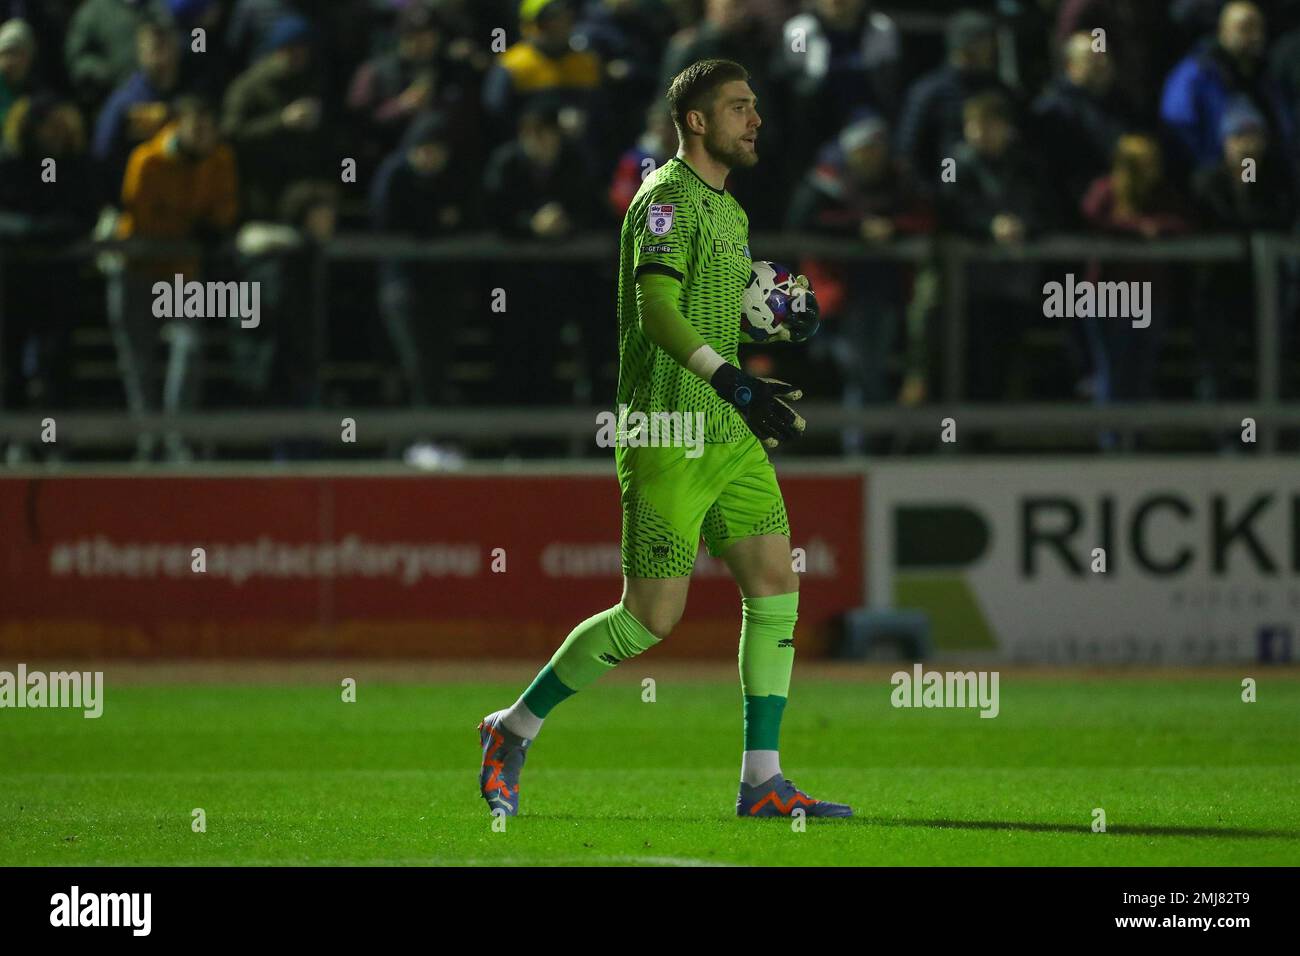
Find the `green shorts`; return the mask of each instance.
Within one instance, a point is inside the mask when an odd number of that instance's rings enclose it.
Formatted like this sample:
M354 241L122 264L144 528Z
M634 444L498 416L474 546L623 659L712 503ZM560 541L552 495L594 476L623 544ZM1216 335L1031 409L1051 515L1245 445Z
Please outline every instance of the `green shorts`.
M790 534L786 510L773 467L763 446L751 435L737 442L704 444L702 454L691 459L681 447L618 447L617 470L621 492L622 518L622 570L629 577L670 578L690 575L702 536L711 556L720 557L735 540L759 535Z

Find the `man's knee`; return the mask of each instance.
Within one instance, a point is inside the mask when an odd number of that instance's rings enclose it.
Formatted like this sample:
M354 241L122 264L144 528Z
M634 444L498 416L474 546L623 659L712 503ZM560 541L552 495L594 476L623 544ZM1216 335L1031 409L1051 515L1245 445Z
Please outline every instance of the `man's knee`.
M650 597L629 591L624 597L623 602L624 606L643 627L660 640L667 638L675 628L683 615L685 602L672 595L654 596Z

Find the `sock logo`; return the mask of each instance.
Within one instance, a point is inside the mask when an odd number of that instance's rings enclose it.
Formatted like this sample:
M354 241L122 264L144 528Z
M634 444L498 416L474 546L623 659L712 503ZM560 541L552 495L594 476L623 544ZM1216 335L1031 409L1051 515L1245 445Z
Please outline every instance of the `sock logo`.
M791 638L785 638L781 639L777 642L777 646L783 648L792 648L794 644L794 640L792 636Z

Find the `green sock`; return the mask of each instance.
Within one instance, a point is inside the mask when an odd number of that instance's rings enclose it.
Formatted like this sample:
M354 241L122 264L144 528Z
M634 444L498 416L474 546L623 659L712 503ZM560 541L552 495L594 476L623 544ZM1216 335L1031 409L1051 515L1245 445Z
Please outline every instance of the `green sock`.
M794 658L794 627L797 619L798 591L774 596L742 599L742 622L739 653L739 665L744 707L744 750L779 750L780 725L788 694Z
M568 697L592 683L623 660L636 656L658 643L659 639L650 632L620 603L587 619L575 627L523 695L523 701L530 711L539 718L545 718L554 707Z

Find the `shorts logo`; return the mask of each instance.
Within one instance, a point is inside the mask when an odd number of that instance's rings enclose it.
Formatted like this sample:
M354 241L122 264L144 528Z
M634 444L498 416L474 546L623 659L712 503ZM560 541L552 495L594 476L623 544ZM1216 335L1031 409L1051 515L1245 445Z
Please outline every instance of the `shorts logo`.
M651 204L648 211L647 220L647 226L654 235L661 236L672 230L674 209L673 204Z
M670 557L671 551L670 545L666 541L653 544L650 549L652 558L657 561L665 561Z

